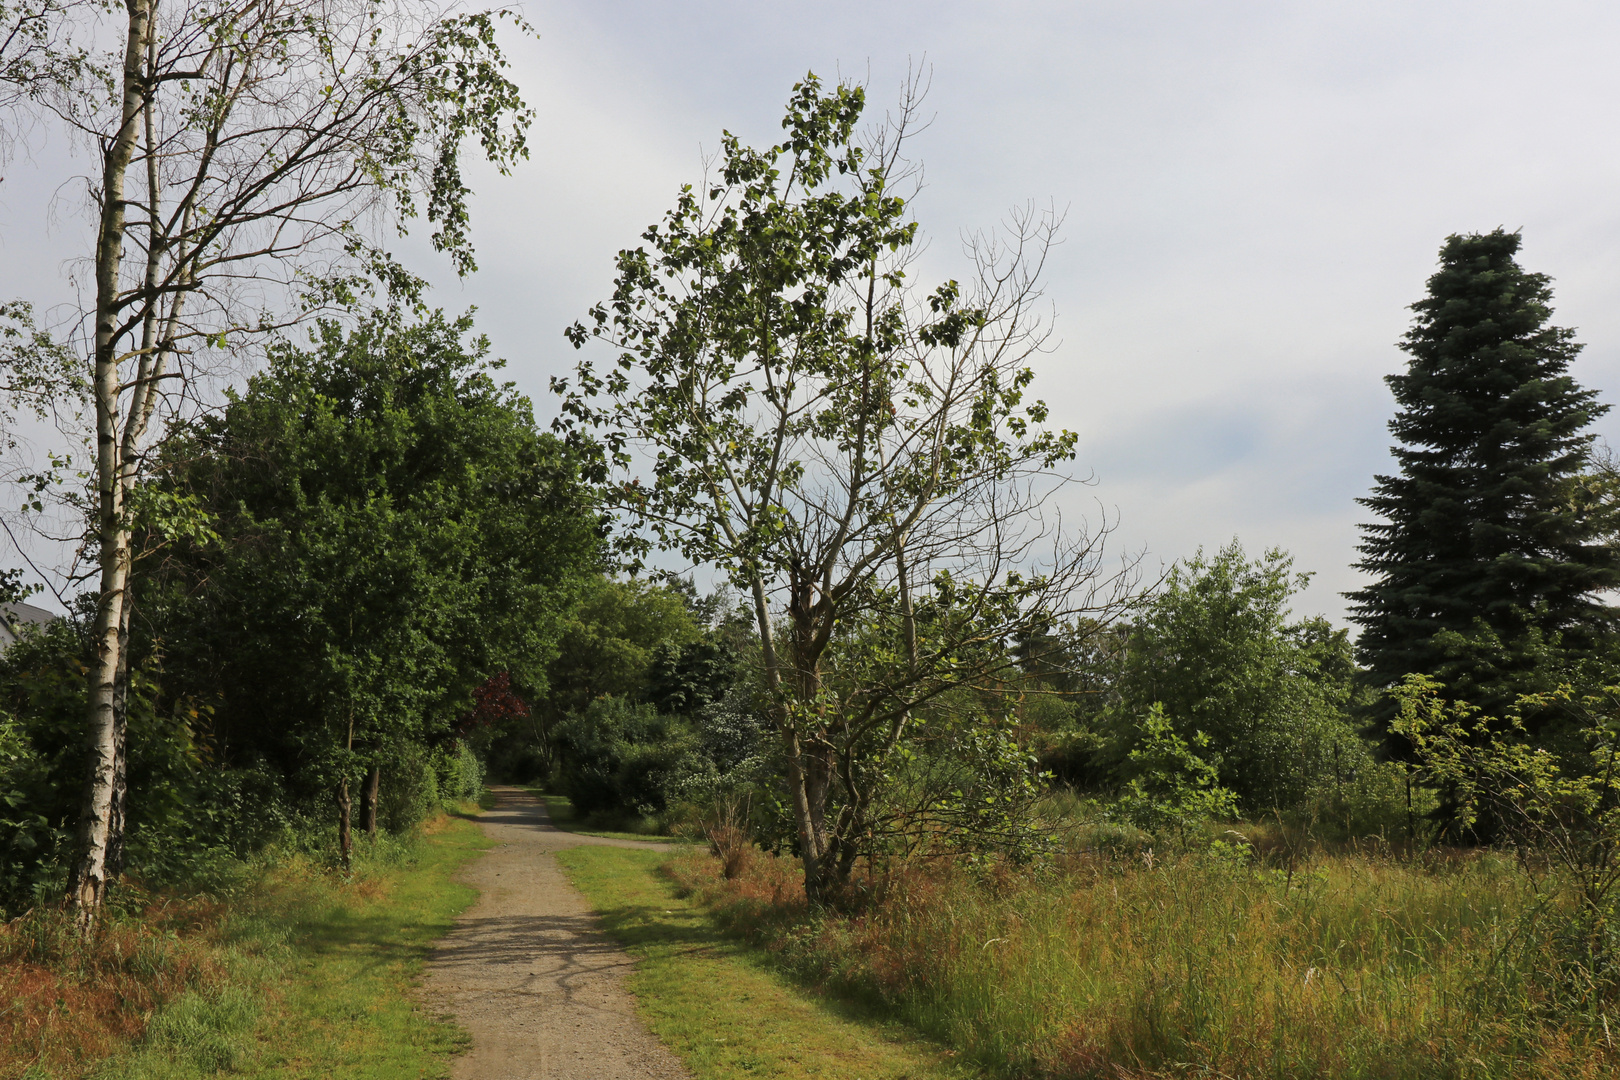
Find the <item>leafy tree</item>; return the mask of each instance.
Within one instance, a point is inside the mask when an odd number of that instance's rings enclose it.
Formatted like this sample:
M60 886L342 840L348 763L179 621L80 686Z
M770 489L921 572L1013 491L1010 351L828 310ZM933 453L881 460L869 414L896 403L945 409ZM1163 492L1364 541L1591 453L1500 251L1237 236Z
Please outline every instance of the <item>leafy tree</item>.
M648 815L666 811L674 794L693 778L713 773L714 766L705 756L693 726L683 718L660 713L650 705L612 696L594 699L582 712L568 716L558 725L557 736L564 760L561 785L577 812L590 814L602 812Z
M640 528L624 535L632 557L655 545L720 569L748 600L758 636L763 681L809 895L819 899L847 879L874 826L889 762L917 724L921 707L959 686L997 681L1018 666L1005 644L1033 625L1061 625L1117 599L1113 579L1098 575L1099 539L1043 533L1038 514L1052 468L1072 457L1075 435L1045 430L1045 404L1027 399L1030 357L1046 339L1036 280L1057 220L1049 215L1014 215L1011 237L974 243L976 281L921 291L906 277L918 246L901 187L912 172L901 152L918 103L908 95L894 122L861 145L854 136L865 92L848 84L826 91L812 74L793 89L781 142L759 151L725 134L717 175L697 189L686 187L663 222L644 233L647 246L619 253L614 297L569 332L576 347L598 337L619 354L603 368L584 360L571 381L557 379L563 431L600 438L611 475L605 501Z
M1289 603L1310 577L1292 572L1292 558L1276 548L1251 562L1236 539L1210 558L1202 553L1173 567L1160 592L1147 604L1132 629L1120 675L1115 760L1126 759L1143 737L1138 722L1158 706L1177 737L1189 743L1208 738L1204 755L1217 765L1220 786L1231 789L1251 808L1291 807L1302 803L1318 783L1338 769L1353 768L1364 756L1363 742L1343 718L1350 694L1346 636L1317 619L1289 623ZM1121 761L1128 777L1135 769Z
M1390 423L1399 473L1378 478L1373 494L1359 501L1383 520L1363 526L1360 567L1375 580L1350 596L1352 617L1362 628L1357 647L1369 684L1380 689L1396 685L1409 672L1441 677L1453 693L1499 715L1524 691L1547 688L1537 683L1564 657L1590 650L1613 620L1599 594L1620 583L1620 556L1597 500L1581 478L1593 438L1588 426L1608 409L1567 373L1580 348L1571 330L1552 325L1550 279L1524 270L1516 260L1522 237L1499 229L1489 233L1450 236L1401 348L1411 357L1407 371L1386 378L1401 409ZM1386 698L1373 715L1384 733L1396 706Z
M382 220L400 227L425 211L434 245L463 273L474 267L460 151L469 136L501 170L523 155L530 114L507 75L494 30L507 11L449 12L423 0L386 4L371 0L179 0L129 0L121 6L68 0L23 0L0 5L0 106L78 138L95 164L84 182L94 239L85 256L89 299L80 315L92 418L92 542L100 577L87 720L94 748L69 896L88 928L107 882L106 853L121 826L122 686L126 683L134 492L164 410L197 401L213 368L242 346L380 280L398 295L416 296L421 288L356 223ZM47 354L32 369L50 369Z
M610 695L634 699L643 696L653 662L663 648L679 648L699 639L704 630L692 613L684 595L678 591L639 580L617 581L603 577L592 582L564 628L556 658L548 665L548 705L561 713L582 711L592 700Z
M554 439L535 430L527 401L490 377L482 339L466 342L471 320L447 321L437 314L409 325L394 313L378 313L347 333L335 323L322 322L309 351L283 345L271 351L270 367L220 414L199 420L166 450L166 487L197 501L212 515L218 541L179 547L162 579L167 618L154 618L173 667L186 669L193 685L219 689L213 736L221 754L241 762L260 754L306 788L336 795L345 858L351 783L406 749L446 736L474 705L474 691L499 673L540 691L564 621L599 556L597 523L585 506L572 459Z
M734 763L739 748L731 745L737 726L730 712L716 722L713 707L737 687L744 676L741 651L749 646L724 619L717 619L724 600L718 595L700 599L688 583L675 579L663 584L605 578L595 581L562 633L557 656L548 669L549 690L532 727L543 757L541 775L554 777L582 813L659 814L677 802L702 801L721 770ZM511 745L499 745L496 755L511 767L515 755Z
M527 722L509 724L494 733L489 749L492 768L505 775L523 779L551 779L572 768L572 760L558 741L561 724L584 715L595 701L610 697L629 703L652 703L658 712L688 712L670 707L652 690L654 667L701 641L705 631L686 591L637 579L617 580L599 575L585 584L580 603L564 622L559 633L556 652L544 672L544 693L531 693L535 703ZM618 808L631 810L633 803Z
M1237 793L1219 785L1218 770L1205 756L1212 741L1204 732L1194 732L1189 740L1178 734L1160 703L1153 704L1141 721L1139 738L1129 753L1131 777L1112 810L1116 817L1156 837L1173 838L1184 845L1188 831L1210 820L1236 817L1238 805Z

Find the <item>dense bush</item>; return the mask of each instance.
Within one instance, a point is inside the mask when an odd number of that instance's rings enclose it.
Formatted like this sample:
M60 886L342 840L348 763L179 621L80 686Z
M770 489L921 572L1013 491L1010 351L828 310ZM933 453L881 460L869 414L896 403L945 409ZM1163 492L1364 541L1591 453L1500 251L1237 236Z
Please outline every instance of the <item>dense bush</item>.
M1118 676L1118 701L1106 719L1109 737L1102 750L1125 782L1138 772L1130 753L1138 747L1143 719L1158 705L1177 736L1189 742L1207 739L1204 755L1215 768L1221 785L1235 792L1247 814L1302 807L1373 764L1367 744L1347 719L1354 671L1347 636L1318 619L1289 622L1289 603L1307 583L1308 575L1293 574L1291 557L1274 550L1251 562L1236 540L1211 557L1200 554L1178 565L1132 626Z
M562 764L561 788L578 812L588 814L615 811L649 815L667 810L674 792L713 772L713 763L703 754L698 739L685 720L659 713L649 704L635 704L618 697L604 697L590 703L582 714L570 717L559 725L556 735Z

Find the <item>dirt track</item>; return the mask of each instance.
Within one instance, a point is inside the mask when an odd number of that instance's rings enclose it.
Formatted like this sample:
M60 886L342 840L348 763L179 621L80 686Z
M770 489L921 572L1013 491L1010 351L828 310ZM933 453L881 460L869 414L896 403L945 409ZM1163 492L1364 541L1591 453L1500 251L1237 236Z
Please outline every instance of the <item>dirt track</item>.
M676 1058L645 1029L622 982L633 961L595 929L584 898L569 884L552 855L557 850L583 844L649 848L653 844L578 836L553 828L540 801L517 788L495 788L496 806L479 818L484 831L497 845L463 870L462 879L480 890L481 896L434 951L425 971L423 994L428 1004L450 1014L472 1034L472 1049L452 1063L453 1080L675 1080L689 1076Z

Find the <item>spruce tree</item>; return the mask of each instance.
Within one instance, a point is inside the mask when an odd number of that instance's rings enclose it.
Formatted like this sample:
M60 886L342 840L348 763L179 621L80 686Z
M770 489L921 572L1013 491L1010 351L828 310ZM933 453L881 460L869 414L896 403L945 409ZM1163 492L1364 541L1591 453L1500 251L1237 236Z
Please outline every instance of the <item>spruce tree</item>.
M1413 671L1436 675L1458 696L1498 714L1518 693L1542 689L1559 657L1590 649L1611 614L1598 595L1620 581L1620 563L1580 479L1593 439L1588 426L1608 409L1566 373L1580 349L1572 330L1551 325L1550 280L1517 265L1520 234L1498 231L1449 237L1401 347L1411 358L1407 371L1386 378L1400 407L1390 424L1399 474L1377 477L1373 494L1359 501L1384 520L1364 525L1359 568L1375 576L1368 587L1350 594L1352 619L1362 626L1357 652L1372 686L1387 687Z

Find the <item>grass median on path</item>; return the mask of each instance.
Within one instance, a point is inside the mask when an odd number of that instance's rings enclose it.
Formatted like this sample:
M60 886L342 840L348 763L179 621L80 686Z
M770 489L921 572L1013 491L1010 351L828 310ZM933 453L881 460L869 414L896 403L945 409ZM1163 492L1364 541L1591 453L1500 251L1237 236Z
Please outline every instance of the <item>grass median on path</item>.
M604 929L640 960L629 981L643 1019L700 1080L736 1080L781 1077L853 1080L959 1080L980 1075L945 1049L896 1024L881 1021L851 1004L818 996L774 970L763 953L722 932L693 900L680 898L658 868L670 855L660 851L579 846L559 853L558 860L598 913Z
M447 1076L449 1056L466 1044L466 1033L419 1008L411 999L411 987L434 940L449 931L456 915L476 898L476 890L453 881L454 872L490 845L469 816L436 819L420 838L360 844L355 875L346 880L294 853L270 854L245 867L229 892L212 902L212 920L187 927L133 926L130 930L201 955L185 988L153 1011L132 1043L100 1061L74 1050L73 1027L95 1024L94 1016L57 1016L22 1054L0 1055L0 1077L27 1080L185 1080L226 1075L238 1078L400 1080Z
M544 804L550 823L560 830L581 835L612 839L621 839L674 844L690 842L680 837L673 837L649 831L634 831L606 828L606 824L623 824L623 820L603 821L594 816L579 816L567 796L545 793L537 787L525 788Z

